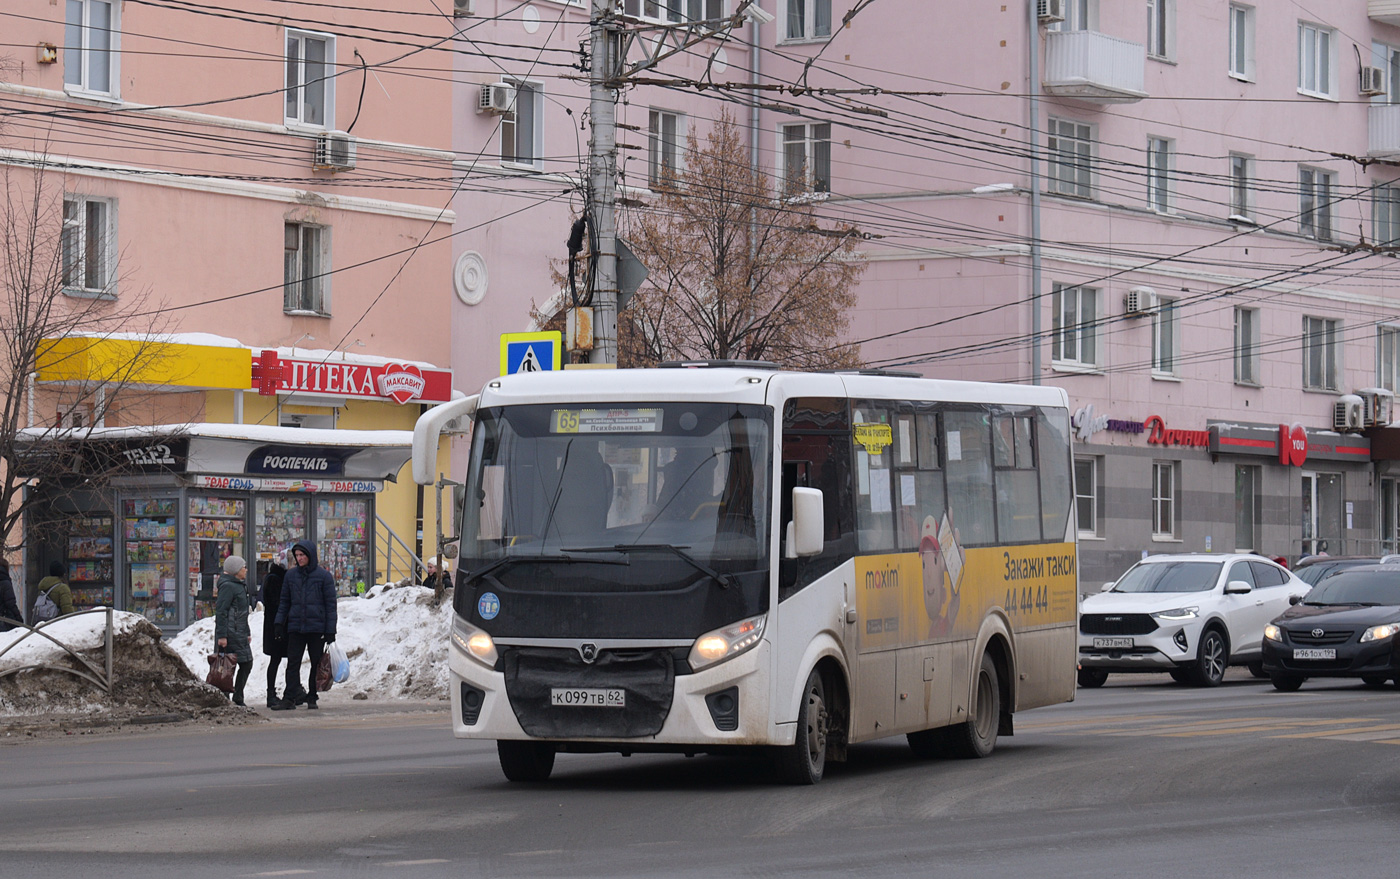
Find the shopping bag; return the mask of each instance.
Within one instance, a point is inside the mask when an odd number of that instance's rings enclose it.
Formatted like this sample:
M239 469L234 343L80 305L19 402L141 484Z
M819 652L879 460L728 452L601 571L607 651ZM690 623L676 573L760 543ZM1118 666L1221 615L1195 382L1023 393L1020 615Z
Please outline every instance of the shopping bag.
M316 689L318 693L327 691L332 688L333 676L330 655L328 652L323 652L316 669Z
M349 662L344 650L336 643L331 643L326 650L330 659L334 683L343 683L348 680L349 672Z
M237 664L235 654L218 652L207 657L210 667L205 681L225 693L232 693L234 689L234 681Z

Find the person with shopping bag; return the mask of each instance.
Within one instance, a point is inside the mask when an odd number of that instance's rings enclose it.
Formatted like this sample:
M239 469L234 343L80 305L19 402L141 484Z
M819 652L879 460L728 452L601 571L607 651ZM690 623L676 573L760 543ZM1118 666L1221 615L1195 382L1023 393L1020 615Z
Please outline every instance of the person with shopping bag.
M271 706L273 710L291 710L298 702L287 696L296 692L299 682L302 656L306 653L310 662L305 701L308 709L317 709L317 669L326 646L335 641L337 618L335 581L331 574L319 565L314 544L308 541L293 544L291 565L283 577L282 590L274 622L274 636L287 639L287 664L284 697Z
M218 582L215 609L215 652L232 654L238 663L231 696L234 705L245 706L244 689L252 667L251 635L248 619L250 604L246 583L247 565L242 557L233 554L224 560L223 573Z

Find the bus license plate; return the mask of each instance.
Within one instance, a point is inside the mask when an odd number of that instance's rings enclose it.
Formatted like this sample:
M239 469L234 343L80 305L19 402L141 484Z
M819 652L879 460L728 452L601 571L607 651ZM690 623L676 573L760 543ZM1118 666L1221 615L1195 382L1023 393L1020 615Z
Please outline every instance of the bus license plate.
M1336 652L1335 648L1294 648L1292 657L1296 660L1336 660Z
M1133 638L1099 638L1097 637L1093 639L1093 646L1097 649L1114 649L1131 648L1135 647Z
M551 693L551 705L558 707L625 707L625 691L621 689L552 688Z

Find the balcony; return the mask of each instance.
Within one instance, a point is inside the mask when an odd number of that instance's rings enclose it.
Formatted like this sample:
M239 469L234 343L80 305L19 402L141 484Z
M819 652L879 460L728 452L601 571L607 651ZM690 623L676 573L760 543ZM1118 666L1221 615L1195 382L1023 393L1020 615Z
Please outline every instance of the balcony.
M1144 45L1092 31L1078 30L1046 33L1046 69L1042 88L1049 94L1098 103L1124 103L1135 102L1147 97L1144 87L1146 53Z
M1400 158L1400 104L1374 104L1369 108L1368 135L1368 156L1376 158L1391 159Z
M1368 16L1371 20L1381 23L1400 27L1400 0L1368 0Z

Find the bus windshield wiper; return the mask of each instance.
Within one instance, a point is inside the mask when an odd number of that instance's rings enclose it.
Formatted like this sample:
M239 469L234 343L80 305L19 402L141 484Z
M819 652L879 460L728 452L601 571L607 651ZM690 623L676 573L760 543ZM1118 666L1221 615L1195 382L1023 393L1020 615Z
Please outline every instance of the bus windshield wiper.
M617 544L607 547L565 548L565 552L593 553L618 552L625 554L635 551L659 551L671 553L689 564L697 570L714 580L722 588L728 589L733 581L732 575L716 571L686 552L685 548L666 544Z
M507 555L490 562L478 569L467 573L464 583L468 585L478 579L488 576L504 567L518 563L527 562L562 562L569 563L582 561L567 555L519 554L515 555ZM564 550L567 552L576 550Z

